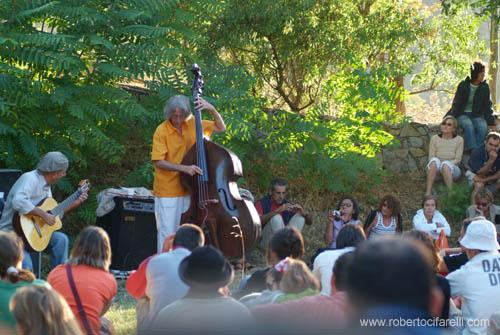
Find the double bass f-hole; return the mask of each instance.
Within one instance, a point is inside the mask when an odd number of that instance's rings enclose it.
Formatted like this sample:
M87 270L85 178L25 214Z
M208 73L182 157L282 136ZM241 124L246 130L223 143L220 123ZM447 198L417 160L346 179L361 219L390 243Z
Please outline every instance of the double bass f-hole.
M227 193L225 189L221 188L217 188L219 189L217 190L220 196L224 201L225 207L231 211L235 211L237 209L232 202L231 200L230 202L230 198Z

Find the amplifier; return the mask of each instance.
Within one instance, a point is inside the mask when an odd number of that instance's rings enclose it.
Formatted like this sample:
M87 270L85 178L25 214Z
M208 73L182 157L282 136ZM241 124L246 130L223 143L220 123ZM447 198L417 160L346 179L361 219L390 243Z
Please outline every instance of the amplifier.
M154 211L154 198L148 198L143 199L127 197L114 197L115 208L109 213L97 219L97 224L107 231L110 238L112 253L112 263L110 268L113 270L126 271L135 270L144 259L156 253L157 239L157 232Z

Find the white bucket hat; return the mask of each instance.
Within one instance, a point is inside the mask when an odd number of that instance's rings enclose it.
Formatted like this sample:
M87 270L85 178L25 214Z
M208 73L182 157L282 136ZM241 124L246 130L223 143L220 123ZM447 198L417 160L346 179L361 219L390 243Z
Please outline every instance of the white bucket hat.
M497 240L497 235L495 227L492 222L484 219L480 219L472 222L470 224L467 228L465 235L460 242L462 246L468 249L475 249L485 251L494 251L500 249L500 246Z

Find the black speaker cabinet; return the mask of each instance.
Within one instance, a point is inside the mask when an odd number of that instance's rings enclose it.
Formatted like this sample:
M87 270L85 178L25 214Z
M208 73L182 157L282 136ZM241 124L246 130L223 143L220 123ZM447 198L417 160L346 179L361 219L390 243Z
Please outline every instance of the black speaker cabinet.
M156 253L157 239L157 232L154 211L154 199L143 199L123 197L114 197L115 208L109 213L97 219L97 224L107 231L110 238L112 253L112 263L110 268L113 270L126 271L135 270L145 258Z
M23 173L19 170L13 169L0 169L0 192L4 192L4 197L3 197L6 201L8 193L13 185L21 175Z

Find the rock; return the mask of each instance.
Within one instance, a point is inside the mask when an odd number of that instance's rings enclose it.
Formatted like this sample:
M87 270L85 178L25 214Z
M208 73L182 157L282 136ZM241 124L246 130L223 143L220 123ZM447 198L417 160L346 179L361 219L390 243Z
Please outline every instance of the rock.
M419 127L418 128L418 132L422 135L428 135L429 133L429 128L427 126L423 125Z
M426 156L427 154L423 149L417 148L410 148L409 151L411 155L415 158L418 158Z
M417 165L415 161L412 157L409 157L407 161L408 172L409 171L414 171L418 169Z
M400 136L402 137L421 136L421 135L415 127L414 128L415 123L411 123L409 124L404 126L401 131Z
M424 140L422 138L418 137L410 137L409 140L410 145L415 148L419 148L423 147L424 143Z
M394 150L394 155L395 153L396 157L401 158L406 158L408 155L408 151L409 153L408 149L397 149L399 150Z

